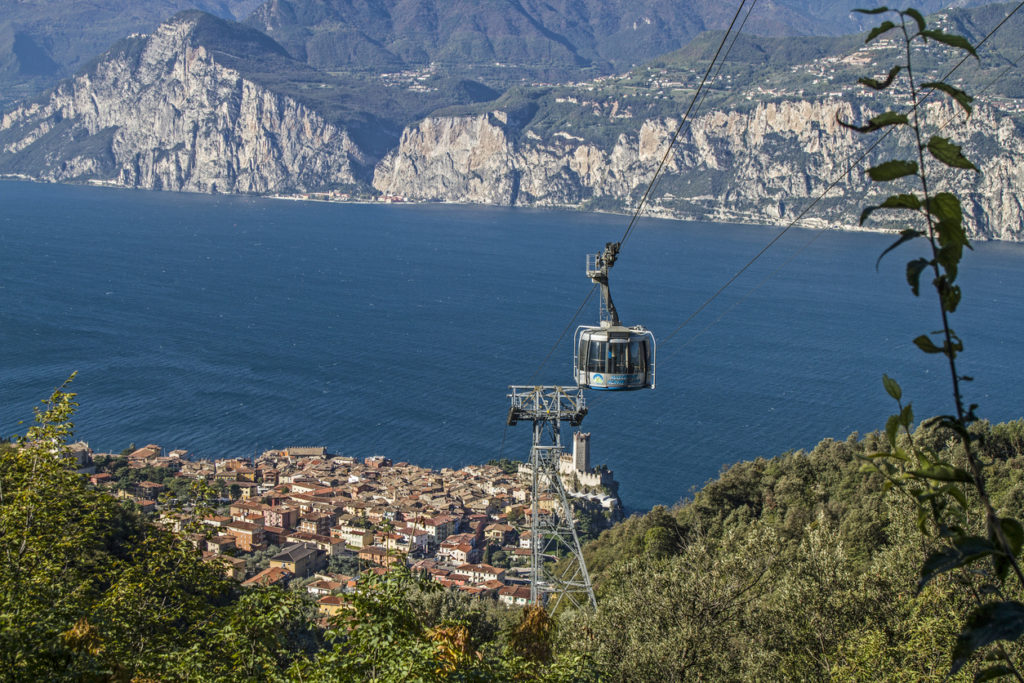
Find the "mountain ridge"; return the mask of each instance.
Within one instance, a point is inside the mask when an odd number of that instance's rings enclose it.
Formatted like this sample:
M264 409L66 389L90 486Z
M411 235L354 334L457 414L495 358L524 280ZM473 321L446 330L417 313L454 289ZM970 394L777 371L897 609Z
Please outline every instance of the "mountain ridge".
M222 18L245 22L271 33L297 58L319 68L369 70L418 68L432 62L446 66L451 77L486 81L491 86L507 86L526 77L552 81L577 80L582 67L588 77L620 70L683 46L701 30L726 28L735 14L732 8L707 0L665 3L660 0L556 0L500 0L439 2L435 0L223 0L159 0L137 4L125 0L0 0L0 107L37 94L78 71L81 66L121 38L151 31L181 10L198 9ZM748 23L762 33L774 35L838 35L863 29L865 19L849 13L861 0L832 0L827 4L804 0L784 0L756 5ZM914 4L927 14L950 4L948 0L923 0ZM958 6L984 5L986 0L959 0ZM513 61L494 64L495 57Z
M7 112L0 121L0 173L59 182L96 181L138 188L263 194L337 190L356 194L381 193L420 200L531 206L554 206L625 212L633 210L685 105L704 71L710 38L623 75L567 85L517 86L500 95L480 82L450 80L427 71L363 78L331 76L291 57L282 45L251 27L190 10L165 23L154 35L129 38L52 92ZM841 175L846 175L845 192L869 191L865 176L843 166L856 151L853 138L835 124L835 115L859 120L881 106L906 106L897 90L889 104L868 102L855 94L855 77L890 59L883 41L842 54L860 39L811 40L796 46L777 39L743 37L684 135L652 197L649 212L667 217L786 224L800 207ZM1024 239L1024 177L1012 160L1023 154L1021 112L994 101L980 104L972 123L953 127L952 138L965 140L965 153L983 161L981 178L959 182L971 233L975 238ZM811 224L856 226L855 206L873 199L825 198ZM192 60L202 67L203 79L190 78ZM933 117L948 117L953 112L930 106ZM992 90L1013 86L1004 78ZM928 68L946 68L941 59Z
M207 192L270 192L287 182L296 189L326 181L341 185L357 185L361 167L368 163L365 153L352 142L347 130L294 99L270 91L214 58L206 47L194 40L214 18L208 14L182 13L149 36L127 39L74 78L62 83L51 95L5 115L0 123L0 171L25 174L52 181L102 180L123 186ZM235 34L240 46L255 38L238 27Z

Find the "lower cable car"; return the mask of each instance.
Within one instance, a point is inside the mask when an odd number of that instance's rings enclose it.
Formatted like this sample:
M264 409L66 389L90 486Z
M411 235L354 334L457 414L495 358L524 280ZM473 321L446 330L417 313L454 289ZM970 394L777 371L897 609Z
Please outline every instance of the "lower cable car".
M608 243L603 254L588 254L587 275L601 287L601 323L596 326L579 325L574 336L574 377L579 387L597 390L617 391L655 388L655 340L653 334L641 326L628 327L621 324L611 298L608 282L608 270L613 266L619 250L620 243Z

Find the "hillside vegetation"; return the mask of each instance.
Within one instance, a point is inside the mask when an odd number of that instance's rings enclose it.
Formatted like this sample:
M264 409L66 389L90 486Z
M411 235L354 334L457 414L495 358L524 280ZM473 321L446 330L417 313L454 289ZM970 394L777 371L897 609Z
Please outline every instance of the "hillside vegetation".
M862 474L860 457L886 446L882 434L823 441L814 450L736 464L682 505L635 516L605 532L585 549L600 600L597 614L562 612L551 621L540 611L510 610L443 590L400 571L364 580L343 617L322 621L307 593L274 588L241 589L183 538L154 526L107 494L91 489L55 445L71 436L72 396L58 391L40 413L40 421L20 443L0 445L0 554L7 570L0 575L0 680L607 680L764 679L915 680L943 677L962 613L953 578L937 580L916 595L917 569L932 542L922 539L909 507L892 492L882 493L879 476ZM1001 425L975 424L990 465L991 496L1000 509L1018 510L1024 501L1024 420ZM947 431L920 428L914 438L958 458Z
M152 0L145 2L120 0L0 0L0 105L34 95L79 70L86 63L118 41L134 33L154 30L157 25L181 10L195 8L226 18L240 19L250 13L260 0Z
M584 549L599 597L597 615L572 615L563 622L561 648L588 656L610 680L679 680L700 678L738 680L942 680L967 604L955 589L958 579L935 580L915 595L921 563L940 540L921 537L912 505L893 492L884 493L880 475L862 473L863 457L887 446L884 435L875 433L842 441L824 440L812 450L732 465L685 504L633 517L607 531ZM1024 420L998 425L978 423L971 430L984 442L992 500L1001 514L1019 511L1024 501ZM917 443L962 462L949 430L919 428L914 435ZM980 530L985 520L973 519Z

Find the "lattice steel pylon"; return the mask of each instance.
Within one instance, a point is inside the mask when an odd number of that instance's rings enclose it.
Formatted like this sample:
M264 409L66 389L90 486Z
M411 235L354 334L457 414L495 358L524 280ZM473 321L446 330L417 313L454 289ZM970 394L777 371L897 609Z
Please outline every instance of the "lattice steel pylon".
M508 424L513 425L522 420L533 423L533 440L530 455L532 482L531 509L531 553L530 598L532 604L546 604L553 612L564 598L577 607L587 604L596 609L596 601L576 529L572 510L558 471L560 458L563 452L560 439L560 426L563 421L578 427L587 411L582 390L577 387L541 386L510 386ZM548 514L541 514L540 501L544 493L555 496L555 509ZM545 425L550 436L550 443L544 444Z

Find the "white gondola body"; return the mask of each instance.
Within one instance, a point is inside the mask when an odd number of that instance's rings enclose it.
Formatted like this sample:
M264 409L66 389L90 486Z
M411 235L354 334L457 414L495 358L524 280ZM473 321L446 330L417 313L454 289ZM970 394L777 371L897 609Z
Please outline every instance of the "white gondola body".
M616 391L655 388L655 341L652 333L641 326L625 327L604 322L598 326L579 326L575 334L574 377L579 387L607 391Z

